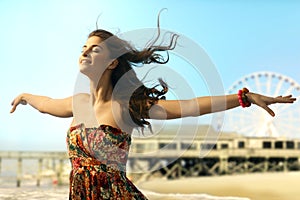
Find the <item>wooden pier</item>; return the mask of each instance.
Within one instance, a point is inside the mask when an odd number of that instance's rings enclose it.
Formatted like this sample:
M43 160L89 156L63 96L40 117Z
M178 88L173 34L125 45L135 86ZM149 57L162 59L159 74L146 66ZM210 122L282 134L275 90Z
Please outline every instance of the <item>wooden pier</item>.
M244 137L235 133L217 133L208 126L199 126L196 131L192 130L188 127L182 127L178 133L178 128L174 127L163 128L160 132L148 137L133 137L129 157L127 169L128 176L136 183L150 179L152 177L165 177L171 179L182 177L211 176L226 174L286 171L293 171L300 170L300 139L276 138L272 138L266 137L262 138L252 137ZM67 152L10 152L0 151L0 178L3 167L1 161L3 159L12 159L17 160L17 169L16 186L20 188L22 180L22 175L23 161L27 159L34 159L38 164L38 169L36 176L36 185L40 187L42 176L42 171L44 170L43 161L48 160L58 164L52 168L56 175L58 184L62 183L62 173L65 163L69 163Z
M144 181L153 177L165 177L171 179L182 177L205 176L213 176L225 174L264 172L291 171L300 170L300 139L261 137L246 137L233 133L223 133L219 134L208 126L201 126L196 130L191 131L188 126L181 129L187 132L176 132L177 129L173 127L171 129L168 127L163 129L153 137L147 138L134 138L129 158L130 167L129 174L136 182Z
M1 176L1 168L2 164L1 161L4 159L8 159L17 160L16 182L16 186L20 188L22 180L23 174L23 161L26 160L35 160L38 164L38 169L35 175L36 179L36 186L40 186L43 173L42 173L45 167L43 165L43 161L51 161L53 164L51 169L54 173L55 179L57 179L57 185L62 184L62 174L64 166L64 163L69 162L69 160L66 152L40 152L20 151L0 151L0 174ZM56 166L55 163L59 163L59 166Z

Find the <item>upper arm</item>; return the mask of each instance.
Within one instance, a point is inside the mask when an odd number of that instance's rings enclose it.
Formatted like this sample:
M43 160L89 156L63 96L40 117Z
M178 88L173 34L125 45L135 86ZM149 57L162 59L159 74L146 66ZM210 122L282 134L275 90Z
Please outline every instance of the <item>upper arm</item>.
M198 106L193 105L195 102L192 100L158 100L156 104L153 105L149 111L149 118L154 119L173 119L191 116L195 116L199 115Z

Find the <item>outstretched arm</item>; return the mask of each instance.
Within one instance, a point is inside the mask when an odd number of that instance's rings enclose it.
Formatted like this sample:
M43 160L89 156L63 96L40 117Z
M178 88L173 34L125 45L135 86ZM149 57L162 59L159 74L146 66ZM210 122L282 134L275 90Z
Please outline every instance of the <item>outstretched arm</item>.
M49 114L58 117L71 117L73 116L72 107L72 97L70 97L62 99L53 99L49 97L36 95L25 93L18 95L11 103L12 107L10 113L13 113L16 109L19 104L23 104L24 105L28 104L39 111L39 112Z
M200 97L188 100L159 100L151 109L149 113L150 118L155 119L172 119L184 117L198 116L210 113L218 112L223 111L234 108L240 106L239 98L237 94L231 94L233 95L218 96L214 96ZM275 116L275 114L268 106L272 104L279 103L292 103L297 99L292 97L292 95L285 96L271 97L249 92L250 93L245 94L249 102L258 106L266 110L271 116Z

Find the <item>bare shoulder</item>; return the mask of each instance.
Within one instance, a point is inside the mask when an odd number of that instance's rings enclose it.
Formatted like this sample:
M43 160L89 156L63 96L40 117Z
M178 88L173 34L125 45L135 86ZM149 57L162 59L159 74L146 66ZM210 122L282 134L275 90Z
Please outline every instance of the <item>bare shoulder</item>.
M81 102L89 102L90 98L90 94L86 93L77 93L79 94L75 94L73 97L73 101L74 100Z

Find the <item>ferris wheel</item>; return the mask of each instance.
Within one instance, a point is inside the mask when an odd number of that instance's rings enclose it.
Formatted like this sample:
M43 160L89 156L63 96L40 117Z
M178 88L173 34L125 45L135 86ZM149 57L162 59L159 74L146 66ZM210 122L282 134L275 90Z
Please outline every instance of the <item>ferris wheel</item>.
M247 108L238 108L226 111L224 120L222 124L218 124L219 129L222 125L222 131L226 132L228 131L232 132L233 131L246 136L257 137L273 137L296 138L300 138L300 106L299 102L300 92L300 85L292 79L284 75L272 72L263 71L250 74L243 77L234 83L229 89L227 93L230 94L235 94L240 88L247 87L250 91L268 96L275 96L283 95L283 96L291 94L298 99L294 104L274 104L269 106L275 113L275 117L271 117L265 110L255 105Z

